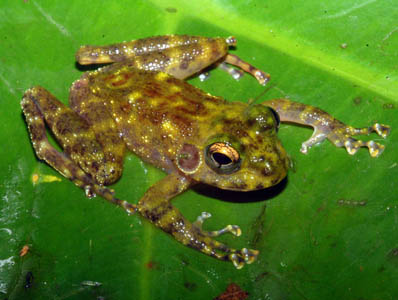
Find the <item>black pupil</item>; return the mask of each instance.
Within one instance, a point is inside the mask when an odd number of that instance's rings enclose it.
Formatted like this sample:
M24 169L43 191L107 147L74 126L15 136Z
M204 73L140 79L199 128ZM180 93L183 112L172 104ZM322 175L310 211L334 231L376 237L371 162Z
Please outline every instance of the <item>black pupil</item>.
M232 163L232 161L227 155L217 152L216 152L212 154L212 156L215 162L216 162L220 165L227 165L231 163Z

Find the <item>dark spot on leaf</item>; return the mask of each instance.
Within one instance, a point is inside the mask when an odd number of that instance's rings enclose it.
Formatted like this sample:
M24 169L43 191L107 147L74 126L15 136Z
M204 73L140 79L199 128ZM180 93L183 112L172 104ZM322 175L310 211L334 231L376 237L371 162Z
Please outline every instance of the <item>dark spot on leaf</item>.
M398 257L398 248L394 248L388 253L388 257L391 259L397 259Z
M25 286L24 284L25 289L27 289L31 288L33 283L34 277L32 272L30 271L28 271L25 276Z
M387 103L383 104L383 109L395 109L396 107L394 103Z
M249 294L245 291L240 288L240 286L234 283L232 283L227 286L226 291L214 299L215 300L242 300L247 299L247 298Z
M255 281L259 281L261 280L269 274L270 273L266 271L261 273L255 278Z
M167 7L165 10L169 13L176 13L177 11L177 9L173 7Z
M356 105L357 105L361 104L362 98L361 97L357 97L353 99L353 103Z
M197 284L193 282L184 282L184 287L189 290L191 291L195 291L197 288Z

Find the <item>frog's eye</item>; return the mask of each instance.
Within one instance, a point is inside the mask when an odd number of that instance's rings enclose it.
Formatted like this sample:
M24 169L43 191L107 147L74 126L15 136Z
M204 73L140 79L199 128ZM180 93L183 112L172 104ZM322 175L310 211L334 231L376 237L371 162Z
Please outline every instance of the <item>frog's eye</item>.
M240 158L239 154L235 148L226 143L222 142L216 142L206 147L205 154L205 160L208 166L218 173L223 174L228 174L232 173L236 171L240 168Z
M276 131L278 131L280 124L280 119L279 115L273 108L269 107L270 110L273 115L276 122L275 121L275 125Z

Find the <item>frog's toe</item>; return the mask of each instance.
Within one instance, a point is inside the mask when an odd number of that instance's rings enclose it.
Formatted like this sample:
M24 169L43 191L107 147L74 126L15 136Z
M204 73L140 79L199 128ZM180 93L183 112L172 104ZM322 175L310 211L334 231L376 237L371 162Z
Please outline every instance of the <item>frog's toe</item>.
M212 237L216 237L226 233L230 233L234 235L235 236L240 236L242 232L239 226L235 225L227 225L227 226L219 230L215 231L210 231L206 232L207 235Z
M344 141L344 145L348 152L348 153L352 155L356 153L360 147L367 147L371 156L374 157L379 157L386 147L372 140L365 142L361 140L357 140L351 137L351 135L368 135L374 132L375 133L384 138L388 136L390 132L390 126L378 123L371 125L373 126L362 128L354 128L350 126L347 126L345 136L349 136Z
M335 121L334 128L329 128L330 126L319 125L319 124L314 125L314 132L310 139L309 139L302 144L301 151L302 153L306 154L313 145L320 143L327 138L337 147L345 147L347 151L350 155L354 155L361 147L367 147L371 156L374 157L378 157L384 150L385 146L382 145L372 140L366 141L358 140L352 137L356 135L368 135L372 133L375 133L384 138L388 136L390 132L390 128L389 126L377 123L369 127L359 128L355 128L351 126L348 126L340 122Z
M391 130L390 126L378 123L375 123L372 127L374 131L375 132L380 136L384 138L385 138L389 135Z
M315 129L313 134L307 141L303 142L300 150L303 154L307 154L309 149L313 146L320 143L327 138L327 135L324 133L316 129Z
M202 212L201 215L198 216L196 220L193 224L193 225L197 227L202 228L202 226L205 220L211 217L211 214L207 212Z
M380 136L384 138L385 138L389 135L390 131L390 126L378 123L376 123L371 126L363 128L355 128L350 126L346 126L345 131L346 134L353 135L368 135L372 133L375 133Z
M265 86L268 82L270 79L270 75L260 70L257 70L254 74L255 77L261 85Z
M219 230L213 231L203 231L202 228L203 222L207 219L211 217L211 214L207 212L202 212L202 213L193 224L195 227L199 228L202 233L207 236L212 237L216 237L226 233L230 233L236 236L240 236L242 232L241 231L240 227L236 225L228 225L225 227Z
M359 149L361 147L367 147L369 150L370 155L373 157L377 157L382 154L385 148L385 146L373 141L369 141L365 142L361 140L357 140L350 138L345 141L344 145L350 155L354 155Z
M366 143L366 145L368 148L371 156L374 157L379 157L377 156L381 155L385 148L385 146L380 144L373 141L370 141Z
M244 248L243 248L242 249L233 253L229 254L229 259L234 265L237 269L239 269L243 268L244 264L249 264L253 263L256 259L260 251L256 250Z
M204 73L200 73L198 76L198 77L201 82L205 81L210 78L210 73L208 72L202 72Z
M91 185L86 185L85 187L84 185L84 190L86 197L91 199L92 198L96 196L95 192L94 191L94 187Z

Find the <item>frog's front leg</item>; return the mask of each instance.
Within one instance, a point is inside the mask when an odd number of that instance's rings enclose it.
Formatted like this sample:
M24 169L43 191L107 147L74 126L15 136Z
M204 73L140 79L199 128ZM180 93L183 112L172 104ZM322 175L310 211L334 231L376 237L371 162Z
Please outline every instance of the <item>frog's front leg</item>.
M26 91L21 102L21 106L26 119L32 143L35 151L38 158L44 160L61 174L85 190L87 196L98 195L113 203L122 207L131 213L135 212L136 206L125 201L115 197L113 191L103 186L97 179L105 177L104 172L98 172L101 167L107 170L111 169L113 165L107 166L107 162L102 159L106 156L96 140L95 135L88 124L75 112L56 99L55 97L42 87L37 86ZM48 140L46 133L46 124L48 125L63 148L65 152L60 152L53 147ZM105 163L105 166L100 164Z
M258 256L258 251L244 248L240 250L233 249L211 238L227 232L237 235L241 234L238 227L230 225L219 231L211 232L206 232L201 229L201 225L204 219L209 217L209 215L204 215L192 224L170 203L171 199L189 188L193 183L187 178L181 175L170 174L164 178L148 189L148 190L139 202L138 207L138 211L146 218L155 225L171 235L178 241L185 245L202 252L203 253L221 260L228 260L232 262L236 268L242 268L245 263L251 264Z
M276 110L282 122L290 122L299 124L312 126L314 130L313 134L309 140L305 141L302 145L301 152L306 153L310 147L321 142L327 138L338 147L345 147L348 153L352 155L356 153L360 147L368 147L371 157L377 157L382 153L385 147L377 142L357 140L351 137L357 135L367 135L374 132L385 139L390 131L390 127L379 123L376 123L369 127L361 128L357 128L347 125L336 119L324 111L318 108L300 103L291 101L286 99L275 99L261 103L267 106L271 107Z

